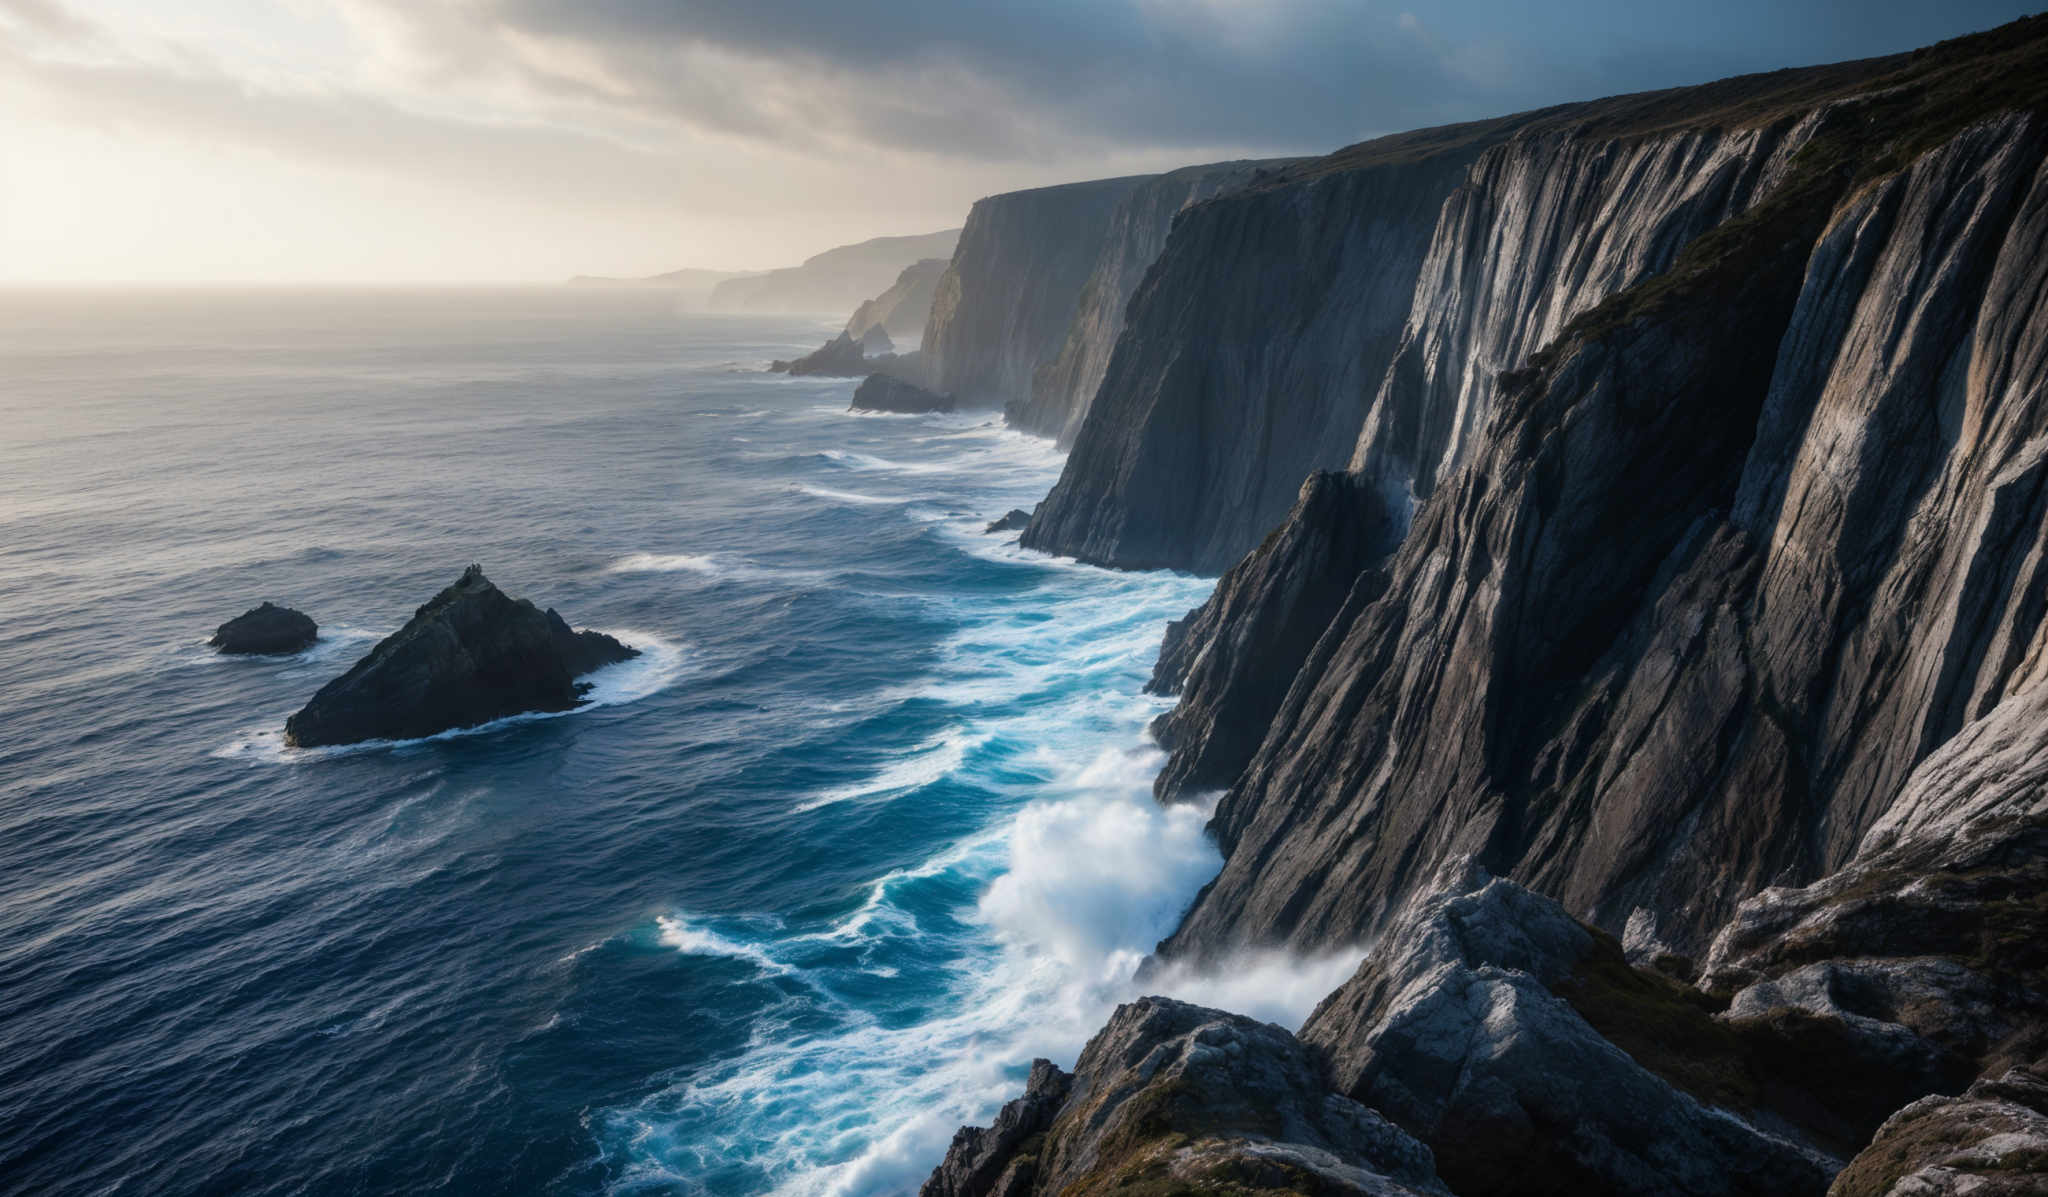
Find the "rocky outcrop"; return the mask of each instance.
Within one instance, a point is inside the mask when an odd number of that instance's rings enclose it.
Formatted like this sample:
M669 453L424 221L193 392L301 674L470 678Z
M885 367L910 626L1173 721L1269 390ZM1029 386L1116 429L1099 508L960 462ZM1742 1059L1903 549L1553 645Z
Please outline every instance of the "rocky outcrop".
M1293 161L1278 159L1266 161L1239 161L1183 168L1143 181L1122 197L1111 214L1098 259L1089 275L1056 356L1044 361L1033 374L1028 395L1007 401L1004 418L1013 427L1055 438L1062 447L1071 444L1106 371L1132 296L1163 249L1176 217L1190 206L1269 175Z
M1029 523L1031 512L1018 508L1010 511L996 520L990 522L985 529L985 535L1020 530Z
M772 361L769 370L776 373L786 373L796 376L821 376L854 377L865 376L874 368L867 355L866 345L846 332L842 332L818 349L797 359Z
M888 290L906 269L923 260L951 256L962 232L955 229L921 235L882 237L829 250L806 259L801 265L721 281L710 291L708 307L715 312L806 314L843 313Z
M1153 722L1152 734L1172 755L1154 784L1161 799L1196 790L1221 789L1235 780L1258 747L1296 676L1342 608L1360 606L1377 597L1385 577L1373 567L1397 543L1398 529L1374 490L1352 475L1319 471L1304 482L1290 518L1221 580L1207 603L1169 626L1148 691L1182 696L1179 704Z
M870 329L881 329L891 341L914 341L921 337L928 319L937 286L949 263L947 258L927 258L907 266L889 288L873 298L863 301L848 321L845 332L857 339L864 337Z
M881 373L875 373L866 378L855 391L848 410L902 413L951 412L956 406L952 396L938 394L906 381Z
M601 667L637 656L639 652L600 632L572 630L552 608L543 612L528 601L509 598L471 564L456 582L417 610L414 617L341 676L325 685L286 723L286 742L300 748L380 740L413 739L524 713L567 710L579 704L588 686L574 679Z
M220 625L207 644L225 654L274 655L297 653L315 644L318 636L317 624L311 618L296 610L266 602Z
M1576 318L1557 341L1499 380L1483 430L1417 508L1376 599L1340 609L1215 818L1227 863L1166 948L1198 954L1275 941L1311 949L1371 938L1433 861L1469 852L1610 930L1676 955L1697 955L1738 904L1767 885L1804 882L1841 867L1896 798L1913 767L2022 682L2042 648L2048 423L2048 141L2040 118L2004 111L2048 75L2039 21L1918 55L1871 87L1828 98L1781 135L1805 146L1747 210L1687 244L1668 269ZM1354 472L1384 496L1369 459Z
M1462 1197L1535 1193L1818 1195L1839 1163L1786 1133L1772 1131L1683 1090L1610 1041L1563 995L1613 989L1612 970L1627 971L1613 943L1575 921L1557 903L1487 874L1469 859L1448 862L1402 911L1354 979L1325 1000L1302 1028L1301 1040L1322 1052L1335 1088L1383 1114L1432 1148L1442 1177ZM1684 1050L1712 1024L1706 1010L1657 995L1628 995L1628 1004L1664 1016L1664 1050Z
M922 1197L1014 1197L1122 1192L1288 1192L1371 1197L1449 1197L1434 1173L1430 1151L1370 1110L1325 1088L1313 1056L1282 1027L1153 996L1122 1006L1083 1051L1070 1078L1043 1060L1034 1065L1025 1095L1005 1108L991 1129L965 1128L921 1192Z
M2025 1068L2014 1068L1994 1079L1979 1080L1960 1096L1932 1096L1910 1105L1886 1122L1871 1145L1848 1164L1830 1190L1830 1197L2036 1197L2048 1189L2048 1056Z
M1147 178L1137 176L1026 190L984 198L973 206L953 257L937 288L921 347L935 388L956 395L964 405L997 407L1029 397L1035 372L1059 353L1088 280L1104 250L1120 201Z

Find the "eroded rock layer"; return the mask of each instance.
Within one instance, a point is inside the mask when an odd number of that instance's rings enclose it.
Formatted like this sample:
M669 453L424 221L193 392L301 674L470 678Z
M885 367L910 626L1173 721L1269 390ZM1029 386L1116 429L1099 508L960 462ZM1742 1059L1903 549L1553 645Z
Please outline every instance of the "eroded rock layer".
M1802 122L1805 147L1765 200L1701 238L1666 271L1585 314L1552 346L1501 378L1482 436L1417 511L1376 599L1341 610L1216 815L1228 862L1168 947L1197 954L1259 941L1320 948L1370 937L1431 861L1468 851L1613 930L1692 955L1741 900L1770 884L1806 881L1842 865L1921 760L2021 683L2041 645L2048 448L2048 126L2029 112L1972 112L1960 91L1989 70L2032 75L2048 63L2033 34L1992 54L1924 55L1902 81L1830 102Z

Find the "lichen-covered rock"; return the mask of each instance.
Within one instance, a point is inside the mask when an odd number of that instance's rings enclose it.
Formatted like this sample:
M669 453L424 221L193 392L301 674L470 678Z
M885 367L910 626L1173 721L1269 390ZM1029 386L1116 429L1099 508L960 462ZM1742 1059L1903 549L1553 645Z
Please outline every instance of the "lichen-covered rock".
M318 631L316 622L301 612L266 601L219 626L207 644L225 654L278 655L300 652L317 641Z
M1354 978L1325 1000L1302 1028L1301 1039L1324 1054L1333 1087L1382 1113L1432 1148L1443 1180L1464 1197L1533 1193L1747 1195L1822 1194L1838 1163L1813 1147L1695 1098L1653 1071L1600 1033L1565 995L1585 991L1588 964L1619 961L1618 948L1575 920L1553 901L1488 874L1469 859L1449 862L1407 905ZM1687 1017L1705 1024L1706 1012L1695 1009Z
M524 713L567 710L579 704L588 686L574 679L601 667L637 656L638 651L600 632L574 630L551 608L544 612L527 601L506 596L473 564L455 582L417 610L403 628L381 642L344 674L325 685L286 724L286 742L300 748L380 740L413 739Z
M1041 1061L1024 1096L1006 1107L994 1128L963 1130L923 1191L924 1197L1076 1195L1117 1192L1286 1192L1373 1197L1449 1197L1435 1176L1429 1151L1374 1112L1325 1088L1314 1058L1284 1028L1155 996L1123 1005L1084 1050L1069 1080Z
M1856 1156L1837 1177L1828 1197L2037 1197L2048 1192L2048 1057L2027 1067L2010 1069L1996 1078L1979 1080L1960 1096L1930 1096L1905 1107L1885 1123L1870 1146Z

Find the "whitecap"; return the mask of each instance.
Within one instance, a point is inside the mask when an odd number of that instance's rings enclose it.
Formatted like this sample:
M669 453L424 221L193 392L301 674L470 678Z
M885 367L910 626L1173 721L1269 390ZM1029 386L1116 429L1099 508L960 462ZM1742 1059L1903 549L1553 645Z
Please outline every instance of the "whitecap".
M709 555L687 554L662 554L641 552L620 558L607 567L607 573L641 573L694 572L718 577L726 571L716 558Z
M301 749L285 745L283 726L291 711L278 716L266 726L246 730L208 755L223 759L240 759L269 764L298 764L359 753L400 749L497 731L519 724L576 715L595 709L635 702L670 686L684 671L690 660L685 646L644 631L621 629L608 633L640 651L640 656L595 670L581 679L590 686L580 704L567 710L523 713L469 727L452 729L424 737L405 740L372 740L349 744Z
M682 915L661 915L656 918L659 942L685 955L725 957L747 961L765 972L782 975L792 972L790 967L773 959L758 945L740 943L690 921Z
M988 736L972 734L960 729L954 729L914 747L906 758L891 765L866 782L825 791L794 808L800 813L843 802L903 794L934 783L952 774L964 764L970 751L986 742Z

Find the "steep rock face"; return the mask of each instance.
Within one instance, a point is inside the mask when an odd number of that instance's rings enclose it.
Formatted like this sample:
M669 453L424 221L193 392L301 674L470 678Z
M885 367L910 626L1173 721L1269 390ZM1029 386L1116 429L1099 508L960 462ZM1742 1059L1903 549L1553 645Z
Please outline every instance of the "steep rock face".
M419 609L403 628L381 642L344 674L324 686L286 724L286 742L299 748L378 740L412 739L529 712L566 710L578 704L586 687L573 679L603 666L637 656L637 651L600 632L572 630L552 608L543 612L527 601L509 598L472 564L456 582Z
M938 285L949 264L946 258L927 258L907 266L889 288L873 298L863 301L850 318L844 331L858 341L871 329L880 328L895 342L913 341L922 336Z
M1044 363L1035 372L1028 395L1006 404L1006 421L1014 427L1055 438L1062 447L1071 444L1104 375L1133 294L1164 247L1175 218L1189 206L1238 187L1288 163L1288 159L1261 162L1241 161L1179 169L1144 181L1123 196L1112 213L1099 258L1087 280L1057 355Z
M990 1129L964 1128L921 1192L922 1197L1020 1197L1122 1192L1288 1192L1371 1197L1447 1197L1428 1150L1368 1108L1326 1090L1312 1055L1281 1027L1153 996L1122 1006L1085 1048L1070 1078L1043 1061L1034 1066L1026 1094L1006 1107Z
M996 406L1029 397L1035 371L1058 354L1090 275L1103 252L1119 202L1149 176L1138 176L1026 190L984 198L974 205L947 270L938 283L921 346L936 387L973 406Z
M1444 1180L1463 1197L1535 1193L1792 1195L1823 1193L1838 1163L1802 1144L1700 1101L1649 1070L1601 1034L1560 993L1601 950L1600 939L1550 900L1493 877L1466 858L1447 863L1396 919L1354 979L1325 1000L1302 1028L1302 1041L1322 1050L1335 1088L1384 1114L1431 1147Z
M1805 888L1770 888L1746 901L1715 938L1700 984L1730 998L1730 1018L1757 1018L1788 1009L1831 1022L1896 1059L1894 1073L1930 1077L1920 1091L1952 1090L1980 1072L1996 1073L2048 1050L2048 777L2048 683L2036 683L1999 703L1916 769L1888 814L1866 834L1856 857L1843 869Z
M1154 276L1133 297L1125 330L1060 481L1026 544L1104 564L1219 572L1252 548L1285 513L1297 482L1311 470L1356 466L1378 484L1401 517L1470 454L1498 399L1498 376L1556 337L1571 320L1615 293L1666 269L1685 245L1770 193L1810 134L1824 95L1881 76L1902 58L1784 73L1583 104L1384 139L1282 170L1204 206L1175 227Z
M1220 572L1254 546L1286 512L1306 474L1347 463L1368 401L1395 349L1440 207L1489 133L1481 129L1411 157L1402 142L1368 165L1298 178L1289 172L1191 208L1175 223L1167 247L1130 300L1127 318L1059 480L1023 538L1025 546L1103 564Z
M1931 52L1886 86L1827 105L1809 122L1800 167L1749 213L1696 240L1674 268L1583 316L1557 345L1508 378L1472 458L1433 493L1389 564L1387 593L1349 616L1293 687L1258 754L1217 814L1227 865L1167 947L1196 953L1259 940L1318 947L1370 936L1430 860L1469 851L1636 941L1694 953L1741 900L1769 884L1812 879L1843 864L1919 760L2018 684L2020 666L2040 651L2048 452L2048 199L2039 120L1994 115L1964 129L1973 95L2000 102L1985 80L2040 78L2042 37L2030 30L1994 55Z
M1163 799L1188 791L1223 788L1236 778L1257 748L1296 675L1342 607L1371 602L1385 579L1366 570L1394 546L1398 530L1373 489L1351 474L1317 472L1304 481L1291 517L1259 548L1225 575L1206 604L1170 625L1148 691L1181 694L1181 702L1152 723L1153 735L1172 755L1154 784Z

